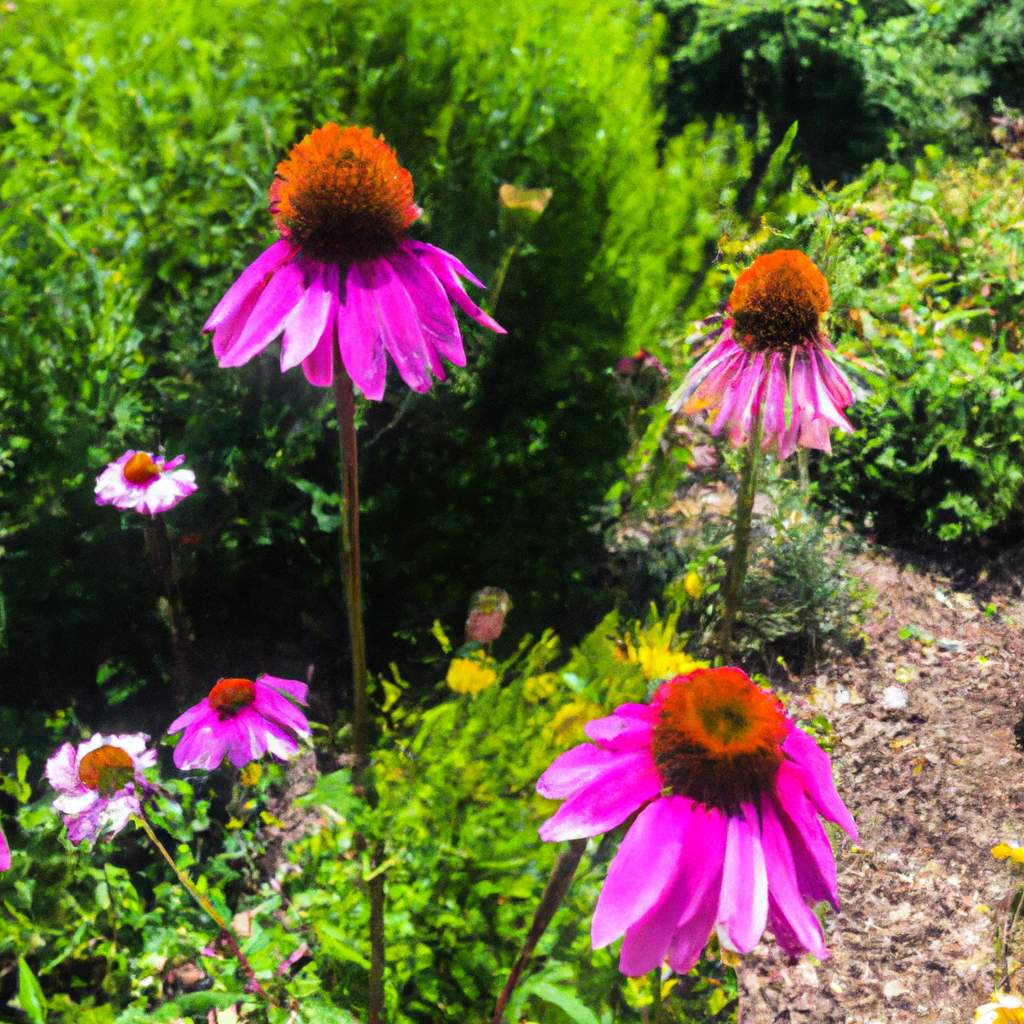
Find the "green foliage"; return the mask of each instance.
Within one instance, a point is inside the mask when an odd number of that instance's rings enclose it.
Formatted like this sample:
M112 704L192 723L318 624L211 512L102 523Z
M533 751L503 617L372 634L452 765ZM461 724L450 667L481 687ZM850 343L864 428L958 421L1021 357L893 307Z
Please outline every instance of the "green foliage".
M1018 314L1024 286L1021 276L1024 165L998 155L964 164L932 151L911 170L876 166L864 180L826 197L826 208L797 236L823 256L833 285L832 335L863 388L850 412L857 433L834 439L835 455L815 463L823 495L869 521L883 538L908 543L1019 537L1024 525L1024 406L1019 399L1024 370Z
M725 113L740 118L752 129L766 121L771 139L777 142L794 119L801 125L798 147L818 182L852 175L866 162L891 150L911 154L928 142L960 146L963 153L985 135L984 119L993 112L998 97L1018 106L1024 96L1021 68L1024 49L1018 27L1024 12L1021 0L996 5L984 0L660 0L669 22L668 49L671 56L669 95L670 126Z
M624 439L621 404L609 367L696 297L723 215L750 173L754 148L729 121L689 125L663 148L653 99L663 78L661 22L643 8L576 0L519 1L484 11L467 0L383 3L175 4L171 10L65 0L58 7L28 0L0 13L0 286L2 294L0 448L4 675L46 682L54 706L74 694L94 695L97 665L124 664L125 678L154 679L171 657L141 553L139 522L92 503L94 475L127 445L187 452L201 490L170 517L182 535L183 594L196 628L197 663L208 676L268 658L337 678L340 599L335 579L336 452L328 401L296 372L281 377L270 355L236 372L217 369L200 327L220 294L273 235L264 192L287 146L324 118L373 123L413 171L426 215L417 232L454 251L486 279L508 251L495 198L501 181L551 186L555 196L512 260L497 313L510 332L501 340L466 329L470 366L427 397L395 391L363 417L363 489L371 651L385 653L394 632L461 617L468 594L488 582L512 592L523 628L554 620L577 632L600 614L588 580L600 548L588 518L613 480ZM151 692L136 699L118 682L125 714L152 709Z

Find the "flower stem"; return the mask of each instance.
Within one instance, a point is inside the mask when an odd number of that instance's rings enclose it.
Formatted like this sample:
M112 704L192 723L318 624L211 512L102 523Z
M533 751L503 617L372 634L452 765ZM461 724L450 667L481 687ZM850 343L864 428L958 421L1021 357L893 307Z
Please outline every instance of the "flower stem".
M333 384L337 412L340 452L340 473L342 489L342 507L340 521L340 537L341 573L344 585L352 662L353 709L353 746L358 768L362 770L368 758L368 692L366 655L362 608L357 434L355 424L355 406L352 382L345 372L340 370L334 375Z
M747 571L752 525L753 508L756 495L758 471L761 460L761 447L763 402L750 432L744 454L734 518L733 546L723 591L718 638L718 656L722 663L728 663L732 656L733 635L736 617Z
M496 271L487 296L487 305L491 314L495 314L508 271L512 261L518 250L522 236L516 238L506 250Z
M558 857L536 911L529 931L506 983L497 1001L490 1024L501 1024L506 1006L528 963L531 955L569 889L587 844L585 838L569 841L568 848Z
M192 690L191 629L181 596L179 585L179 571L173 548L165 522L161 515L148 517L144 527L145 547L148 561L162 591L166 604L172 651L172 685L177 703L182 704L188 703Z
M134 819L173 871L180 884L186 889L197 903L219 928L222 936L245 973L247 977L246 989L270 1003L274 1002L257 979L254 970L242 951L230 925L216 909L207 897L201 893L185 872L179 868L175 860L159 839L145 816L140 813Z
M340 521L340 551L341 573L344 584L352 661L353 698L353 751L355 758L353 786L372 808L376 803L375 793L365 778L369 760L369 729L368 678L362 606L358 469L358 442L355 421L355 405L352 381L342 369L333 378L339 435L342 506ZM371 875L368 882L371 961L368 990L368 1024L384 1024L384 973L386 953L384 923L385 888L383 872L374 871L385 858L380 843L374 843L370 851ZM355 836L357 851L365 850L369 844L361 833Z
M660 963L653 971L651 976L652 994L651 1024L659 1024L662 999L662 971Z

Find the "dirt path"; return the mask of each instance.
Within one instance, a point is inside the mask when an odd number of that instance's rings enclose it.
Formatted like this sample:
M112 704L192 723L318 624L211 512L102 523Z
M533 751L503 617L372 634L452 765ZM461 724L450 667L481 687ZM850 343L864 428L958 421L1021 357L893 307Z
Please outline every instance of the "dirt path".
M1000 613L985 615L986 598L957 590L947 577L899 567L880 555L859 558L853 568L879 596L865 629L871 641L864 657L837 661L806 681L809 691L791 705L798 716L825 712L835 729L834 760L840 792L856 818L862 838L859 848L847 842L837 849L842 912L829 915L825 932L834 956L826 962L787 964L773 944L765 943L741 967L742 1024L922 1024L970 1024L976 1006L986 1001L993 983L995 924L1003 919L1011 887L1008 868L991 857L990 848L999 841L1024 842L1024 758L1014 745L1013 729L1019 716L1024 676L1024 623L1020 601L1006 594L992 598ZM906 694L906 707L898 708L899 694L891 686Z

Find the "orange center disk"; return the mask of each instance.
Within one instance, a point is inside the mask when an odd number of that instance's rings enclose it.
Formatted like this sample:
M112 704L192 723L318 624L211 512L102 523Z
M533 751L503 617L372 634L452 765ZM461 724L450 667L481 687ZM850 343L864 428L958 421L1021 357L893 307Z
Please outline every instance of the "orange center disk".
M830 297L827 281L812 261L797 250L778 250L758 257L737 279L728 302L728 309L735 322L734 336L739 343L754 351L769 349L786 349L816 336L821 316L830 308Z
M783 757L781 746L789 731L789 723L777 698L755 686L740 669L727 667L701 670L665 683L661 715L653 735L653 754L666 787L675 793L723 810L734 810L741 802L750 801L771 787Z
M80 762L78 776L82 784L104 796L110 796L122 789L134 779L134 765L130 756L123 749L110 745L104 745L86 754Z
M136 452L123 467L124 478L129 482L135 484L146 484L161 475L161 470L149 454L144 452Z
M218 681L212 689L208 697L209 704L218 713L221 718L231 717L243 708L252 704L255 699L255 686L251 680L243 678L226 678Z
M276 177L270 189L270 210L281 233L298 245L304 253L317 261L340 264L377 258L391 252L400 244L408 227L421 213L413 201L413 182L410 173L400 165L393 150L369 128L342 127L329 122L303 138L277 166Z

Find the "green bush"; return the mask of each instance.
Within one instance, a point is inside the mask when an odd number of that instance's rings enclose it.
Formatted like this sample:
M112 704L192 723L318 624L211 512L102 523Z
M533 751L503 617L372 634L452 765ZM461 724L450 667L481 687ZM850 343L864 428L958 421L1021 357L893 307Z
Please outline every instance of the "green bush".
M202 489L170 517L185 538L183 590L197 630L197 664L203 677L266 666L333 679L342 674L340 588L336 581L336 449L329 401L295 373L281 377L270 355L238 371L219 371L199 328L220 294L272 235L265 194L276 162L300 135L327 118L369 123L385 133L416 177L425 237L454 251L488 279L512 241L500 231L496 191L502 180L553 187L555 199L513 259L497 312L510 334L501 340L466 329L470 367L430 395L406 399L400 388L366 412L363 426L364 522L371 657L384 664L395 632L462 617L466 597L481 584L500 584L513 594L521 628L553 620L576 632L600 614L588 582L601 545L588 520L614 476L626 433L610 366L668 320L681 297L691 301L729 204L750 173L753 148L729 122L690 126L662 149L654 97L663 79L660 22L643 6L523 0L485 11L466 0L439 2L233 4L229 9L191 1L166 9L64 0L58 8L32 0L0 13L0 287L3 293L0 396L0 542L3 546L4 676L22 679L34 698L43 679L54 706L73 693L91 700L97 666L117 662L141 680L158 676L170 657L142 560L139 522L93 506L92 482L99 469L128 445L187 452ZM152 709L152 693L126 708Z
M850 413L856 434L834 438L835 455L814 462L822 495L868 520L884 539L914 544L931 541L1020 538L1024 525L1024 362L1018 316L1024 285L1021 277L1024 164L999 155L966 163L948 160L935 150L911 169L877 166L859 182L827 197L827 208L798 235L813 252L822 252L833 288L832 335L863 388Z
M1024 50L1019 29L1024 10L1021 0L996 5L984 0L660 0L669 20L668 51L672 59L668 103L670 125L724 113L742 119L752 131L762 119L776 143L794 119L802 125L798 145L817 181L850 177L865 163L892 150L914 155L925 143L941 142L966 152L987 134L985 122L999 97L1018 106L1024 97Z

